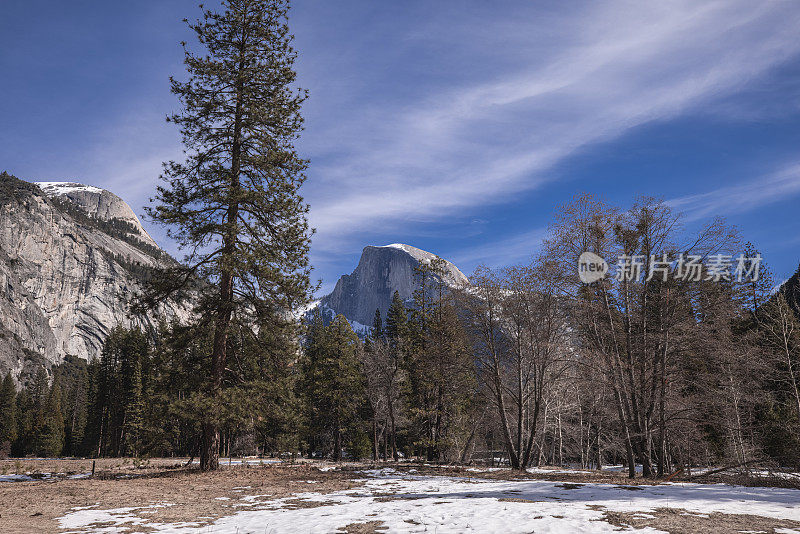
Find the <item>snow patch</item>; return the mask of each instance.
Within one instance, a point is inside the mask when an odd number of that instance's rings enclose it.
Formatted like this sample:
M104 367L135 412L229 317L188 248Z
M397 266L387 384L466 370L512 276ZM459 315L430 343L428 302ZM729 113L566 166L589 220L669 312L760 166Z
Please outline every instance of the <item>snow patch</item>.
M0 475L0 482L14 482L27 481L31 481L36 480L28 475L20 474L11 474L9 475Z
M411 249L414 247L409 246L409 245L397 243L392 243L394 244L390 244L376 247L377 248L393 248L397 249L402 250L408 253L411 253Z
M356 321L352 321L348 320L354 332L359 335L364 336L369 335L371 331L371 327L362 324Z
M465 287L469 285L468 278L452 263L434 254L410 245L399 243L394 243L382 246L377 246L374 248L390 248L400 250L408 254L418 261L423 264L429 263L434 259L438 258L442 259L447 267L446 282L452 286Z
M92 524L108 522L120 527L126 523L166 533L212 532L219 534L254 532L338 532L348 524L379 521L383 532L421 532L458 533L467 531L521 533L540 532L614 532L618 529L604 520L604 511L631 512L644 519L659 508L682 509L693 516L704 516L716 512L727 514L745 514L777 519L800 520L800 490L731 486L719 484L679 484L639 485L636 492L625 486L590 483L567 486L561 482L534 480L493 480L470 477L423 476L390 468L362 471L365 478L353 481L364 486L330 493L300 492L290 497L271 500L269 495L245 495L234 505L238 511L200 529L190 523L170 524L149 523L139 516L149 509L124 508L113 510L75 510L59 520L62 527L92 532ZM310 506L298 506L298 501L305 501ZM658 532L647 527L641 532ZM322 471L336 466L323 466Z
M59 196L68 194L74 192L86 192L99 194L103 192L105 189L73 182L34 182L44 193L50 196Z

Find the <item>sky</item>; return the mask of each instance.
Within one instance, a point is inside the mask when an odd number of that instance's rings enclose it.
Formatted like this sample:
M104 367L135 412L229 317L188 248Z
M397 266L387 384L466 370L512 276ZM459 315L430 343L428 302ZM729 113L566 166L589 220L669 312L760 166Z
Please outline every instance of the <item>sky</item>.
M303 111L307 126L297 148L311 162L302 194L311 205L310 222L316 229L310 256L324 295L341 275L353 271L364 246L404 242L448 258L468 274L479 264L498 267L527 261L537 249L557 208L585 191L624 208L641 195L660 197L684 213L688 229L721 215L759 248L778 281L791 276L800 262L800 54L800 3L788 1L584 1L544 2L492 0L386 1L364 0L295 0L289 19L296 40L298 83L311 92ZM184 76L180 41L192 39L181 19L200 15L196 2L186 0L121 2L41 0L1 0L0 5L0 169L29 181L75 181L108 189L122 197L141 215L157 184L162 161L181 158L180 137L164 116L180 109L167 79ZM160 227L144 219L145 228L174 256L182 256Z

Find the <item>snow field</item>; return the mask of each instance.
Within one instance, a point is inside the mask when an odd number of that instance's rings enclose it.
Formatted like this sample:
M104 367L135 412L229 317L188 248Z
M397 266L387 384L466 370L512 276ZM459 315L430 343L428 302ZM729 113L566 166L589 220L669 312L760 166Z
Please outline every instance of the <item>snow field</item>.
M716 484L671 484L628 486L608 484L576 484L535 480L500 481L478 478L433 476L404 473L389 468L365 471L359 488L326 494L312 492L300 493L288 498L271 500L268 495L243 495L232 507L236 512L206 525L187 523L166 525L146 521L147 509L124 508L113 510L77 509L60 519L60 527L82 532L101 532L111 524L124 528L125 524L151 528L160 533L179 534L206 532L226 534L302 532L317 533L337 532L350 523L381 522L385 532L506 532L510 533L549 532L614 532L617 528L603 520L604 511L634 512L643 516L660 508L677 508L700 516L715 512L800 521L800 491L789 489L745 487ZM104 525L93 531L92 523ZM652 528L641 532L658 532Z

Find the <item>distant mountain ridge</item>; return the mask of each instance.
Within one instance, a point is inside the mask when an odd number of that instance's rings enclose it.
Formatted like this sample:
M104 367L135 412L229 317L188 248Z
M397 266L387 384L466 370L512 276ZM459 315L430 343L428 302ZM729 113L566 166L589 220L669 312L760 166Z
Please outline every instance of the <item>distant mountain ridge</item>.
M145 231L132 209L119 197L104 189L71 182L45 182L33 185L3 172L0 176L0 374L10 370L17 380L25 380L38 366L59 363L67 354L86 359L98 357L107 334L115 325L142 326L155 323L157 316L188 318L189 310L171 304L145 316L132 316L126 300L137 291L152 268L173 261Z
M418 285L415 276L415 269L420 263L429 262L437 258L437 255L409 245L397 243L383 246L368 246L363 249L358 265L351 274L341 276L331 293L321 298L318 304L319 309L329 318L336 314L342 314L351 322L356 330L363 334L372 324L376 308L385 317L395 291L406 301L410 301ZM451 287L462 287L469 284L468 278L451 262L444 260L444 282Z

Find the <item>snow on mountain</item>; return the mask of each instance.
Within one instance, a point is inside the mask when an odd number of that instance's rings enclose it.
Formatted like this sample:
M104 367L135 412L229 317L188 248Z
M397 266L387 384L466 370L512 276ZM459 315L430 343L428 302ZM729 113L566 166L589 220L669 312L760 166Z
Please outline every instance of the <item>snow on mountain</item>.
M132 208L118 196L104 189L74 182L33 182L50 198L66 198L74 205L78 207L89 215L105 221L120 220L129 223L135 230L130 234L150 246L158 247L156 243L144 228Z
M373 248L390 248L399 250L408 254L421 263L428 263L440 256L434 254L407 244L394 243L386 245ZM455 265L444 259L446 268L445 277L445 282L454 287L461 287L469 285L469 280Z
M79 191L99 194L103 192L104 190L100 188L72 182L34 182L42 191L49 196L60 196Z
M381 315L385 318L395 290L405 302L409 302L418 286L414 271L418 265L431 262L439 256L407 244L396 243L383 246L368 246L364 248L357 267L351 274L342 276L331 293L321 298L317 305L309 308L308 314L316 307L321 311L325 320L329 321L337 314L343 314L352 325L354 330L362 335L366 334L371 327L376 309L380 310ZM469 283L467 277L452 263L444 260L444 282L451 287L466 287Z
M71 183L32 184L0 172L0 375L10 370L17 381L24 383L32 377L40 366L57 363L70 355L89 360L99 356L103 342L111 329L117 325L145 327L154 324L162 317L188 318L189 309L168 303L149 314L133 316L126 299L137 292L150 269L171 260L149 239L129 206L117 196L100 188Z

